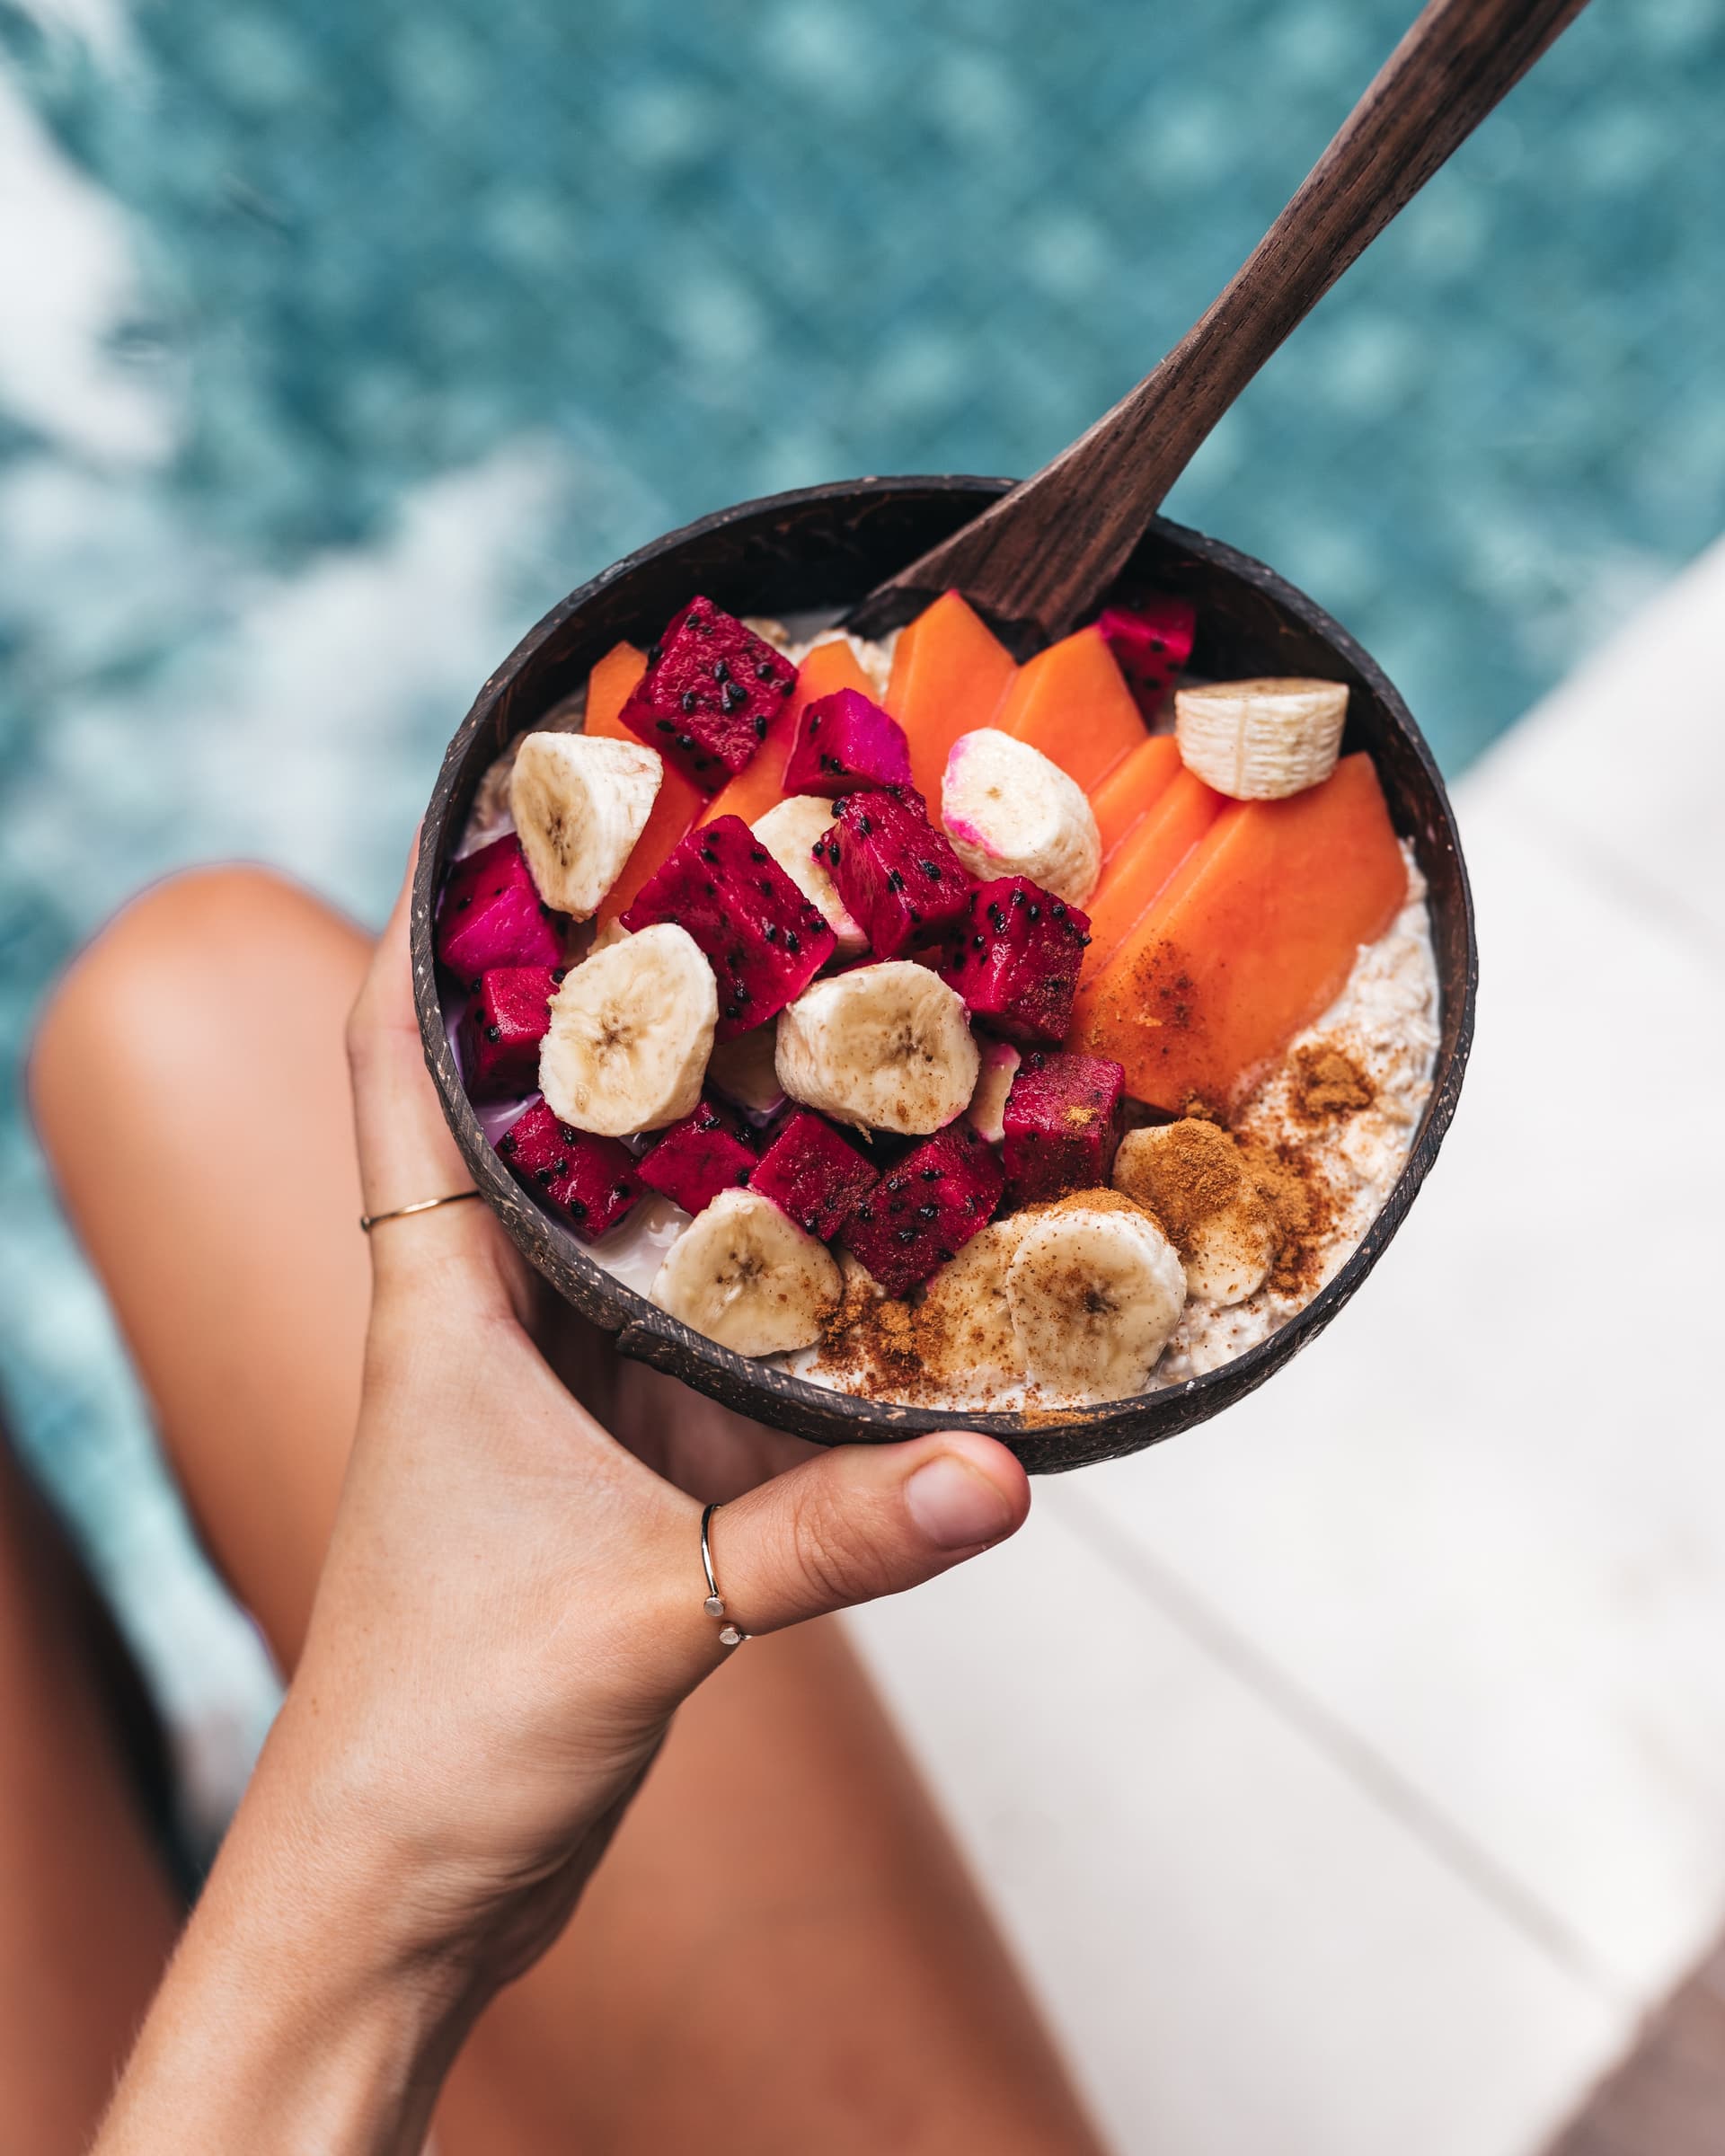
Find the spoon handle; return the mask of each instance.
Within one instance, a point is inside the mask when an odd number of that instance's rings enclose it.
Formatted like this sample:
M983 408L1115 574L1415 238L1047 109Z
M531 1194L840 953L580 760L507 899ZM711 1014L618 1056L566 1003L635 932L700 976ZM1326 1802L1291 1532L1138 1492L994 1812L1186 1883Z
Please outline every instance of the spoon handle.
M1111 583L1180 473L1226 410L1305 314L1587 4L1585 0L1429 0L1269 232L1202 318L1134 390L1039 473L871 595L851 618L857 628L883 627L907 614L907 604L957 586L1022 649L1059 636Z

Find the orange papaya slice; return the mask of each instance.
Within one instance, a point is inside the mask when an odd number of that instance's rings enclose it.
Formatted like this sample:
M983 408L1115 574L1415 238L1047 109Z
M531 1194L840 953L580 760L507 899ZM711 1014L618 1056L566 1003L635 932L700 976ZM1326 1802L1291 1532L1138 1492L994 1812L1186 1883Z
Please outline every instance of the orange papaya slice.
M1122 1063L1130 1094L1158 1108L1179 1114L1196 1102L1224 1110L1238 1103L1297 1032L1318 1018L1343 988L1360 950L1384 933L1406 899L1406 868L1371 759L1363 753L1344 757L1324 782L1281 800L1232 802L1218 816L1116 952L1079 988L1069 1046Z
M1090 797L1097 821L1104 864L1127 835L1167 790L1182 768L1177 742L1171 734L1145 738L1101 781Z
M847 642L836 641L810 650L799 669L794 691L770 724L768 735L749 764L713 796L700 820L704 823L732 814L751 824L784 798L783 781L787 761L805 706L846 687L873 698L873 688Z
M597 909L595 920L601 927L626 909L643 883L694 823L704 807L706 796L667 764L650 814L616 881ZM646 653L626 642L619 642L593 667L588 683L585 730L591 735L638 743L638 738L620 722L619 714L646 667Z
M1119 762L1145 741L1146 732L1137 705L1100 629L1093 624L1057 641L1018 669L992 723L1030 744L1070 774L1089 794Z
M1225 798L1182 767L1153 806L1118 846L1086 910L1091 915L1091 943L1084 968L1086 977L1096 978L1227 803Z
M646 654L638 648L625 641L617 643L590 671L584 728L589 735L634 741L639 738L620 723L620 712L647 667Z
M990 724L1015 671L1013 658L958 592L949 590L901 632L895 651L885 707L905 729L909 747L914 782L928 801L931 814L938 821L942 778L951 745L962 734Z

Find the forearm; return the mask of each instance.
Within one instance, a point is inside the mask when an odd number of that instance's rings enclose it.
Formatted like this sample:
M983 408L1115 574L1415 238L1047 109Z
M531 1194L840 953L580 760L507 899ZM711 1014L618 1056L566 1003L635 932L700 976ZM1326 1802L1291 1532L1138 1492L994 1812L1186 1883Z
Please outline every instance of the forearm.
M404 1948L400 1918L405 1887L385 1861L353 1853L364 1837L343 1842L323 1833L295 1778L265 1762L231 1833L149 2015L96 2147L95 2156L169 2156L191 2147L288 2156L411 2156L421 2148L440 2080L478 2005L470 1976L454 1959Z

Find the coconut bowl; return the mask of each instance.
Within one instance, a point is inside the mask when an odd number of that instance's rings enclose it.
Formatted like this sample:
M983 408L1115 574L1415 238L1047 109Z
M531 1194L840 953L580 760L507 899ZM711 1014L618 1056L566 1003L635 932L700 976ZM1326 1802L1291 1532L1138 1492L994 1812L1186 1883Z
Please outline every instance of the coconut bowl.
M532 630L485 684L449 747L425 817L411 914L415 994L426 1056L452 1131L478 1188L525 1257L581 1315L614 1335L618 1349L765 1423L818 1443L889 1441L946 1427L982 1429L1004 1442L1032 1473L1063 1471L1129 1454L1205 1421L1261 1385L1337 1318L1389 1245L1435 1161L1456 1106L1473 1028L1478 960L1471 894L1451 806L1435 761L1407 707L1373 660L1333 620L1268 568L1199 533L1157 518L1121 579L1189 596L1198 611L1193 670L1216 678L1299 675L1346 680L1351 690L1344 749L1371 752L1398 832L1411 842L1428 882L1442 1011L1434 1083L1403 1170L1356 1253L1313 1301L1270 1339L1202 1378L1133 1398L1069 1410L973 1414L867 1401L827 1390L730 1351L672 1318L610 1274L571 1232L533 1202L491 1148L467 1099L451 1047L432 951L433 906L482 776L504 745L582 685L592 665L622 638L644 645L695 591L738 614L836 616L1007 490L1003 479L878 477L787 493L728 508L658 540L572 592Z

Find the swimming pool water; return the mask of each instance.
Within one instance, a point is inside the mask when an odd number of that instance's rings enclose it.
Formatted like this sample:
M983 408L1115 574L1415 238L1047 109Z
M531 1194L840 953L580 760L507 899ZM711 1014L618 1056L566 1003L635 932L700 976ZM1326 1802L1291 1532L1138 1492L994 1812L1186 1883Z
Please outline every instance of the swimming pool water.
M1263 229L1413 12L1413 0L1221 0L1146 6L1141 0L871 0L674 6L667 0L0 0L0 1007L13 1041L66 951L129 888L181 860L240 852L281 862L366 913L385 902L443 744L488 667L550 601L628 546L728 499L866 470L1031 470L1128 386L1197 314ZM1171 511L1269 560L1336 613L1385 662L1454 772L1649 588L1718 533L1725 460L1725 348L1717 210L1725 195L1725 19L1710 0L1600 0L1269 367L1175 490ZM193 1565L99 1305L53 1215L22 1122L15 1073L0 1110L4 1373L25 1439L83 1524L192 1719L263 1698L248 1648Z

